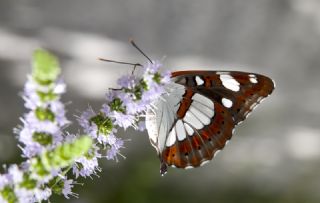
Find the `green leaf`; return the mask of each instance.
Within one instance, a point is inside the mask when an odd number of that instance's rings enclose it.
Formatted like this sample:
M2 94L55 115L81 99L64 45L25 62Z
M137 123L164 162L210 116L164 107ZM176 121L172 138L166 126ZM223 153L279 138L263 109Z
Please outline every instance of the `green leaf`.
M55 118L55 116L53 112L48 108L44 108L38 107L37 109L36 107L35 114L38 119L38 120L43 121L48 120L52 122L54 122Z
M91 122L95 123L98 129L99 133L101 133L103 135L109 135L113 128L113 124L111 119L107 117L104 117L100 112L99 114L91 118L90 119L90 123L91 125Z
M30 190L34 189L37 185L37 181L31 178L30 175L31 174L24 173L23 177L23 181L20 183L20 187L26 188L26 189Z
M92 140L90 137L86 136L81 136L72 143L65 143L59 146L52 150L43 152L40 157L33 159L31 168L35 170L35 171L38 175L43 176L47 175L47 172L51 171L53 169L57 169L66 167L70 165L74 162L74 160L88 153L88 152L92 145Z
M53 179L53 183L51 187L52 192L56 194L61 195L63 194L64 185L64 181L63 181L60 179Z
M125 113L126 110L125 107L122 106L123 103L120 98L115 98L111 103L110 101L109 105L111 109L111 110L119 112Z
M154 74L153 79L156 83L160 84L161 82L161 74L158 72Z
M52 135L48 133L40 132L34 132L32 135L32 137L33 141L37 142L43 146L46 146L52 144Z
M4 200L5 199L8 203L14 203L18 202L18 200L14 192L13 188L12 188L8 186L4 187L0 192L0 194Z
M39 49L34 52L33 57L33 69L32 74L34 79L38 82L43 85L48 85L57 79L61 71L58 60L54 55L49 52L45 50Z
M49 92L45 92L37 91L37 95L38 95L42 102L46 102L54 100L58 97L58 95L52 92L54 91L50 90ZM38 81L36 82L39 82L40 84L44 84Z

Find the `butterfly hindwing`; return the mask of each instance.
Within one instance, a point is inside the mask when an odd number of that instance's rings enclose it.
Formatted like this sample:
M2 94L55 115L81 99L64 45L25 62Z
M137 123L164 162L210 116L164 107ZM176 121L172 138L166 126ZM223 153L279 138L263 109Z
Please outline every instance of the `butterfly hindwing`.
M247 116L259 102L273 91L274 85L271 79L262 75L250 73L231 71L180 71L172 73L172 82L167 88L168 95L163 95L163 100L157 100L154 104L152 112L147 114L146 122L149 135L151 142L157 150L161 163L161 174L165 173L167 164L173 166L180 168L188 168L200 166L212 159L216 153L224 147L227 141L231 138L234 127L240 122L244 120Z
M211 115L204 105L202 109L196 108L200 106L197 100L192 100L191 105L183 117L177 120L169 134L168 139L172 136L177 136L178 139L174 142L169 143L161 154L162 160L168 164L180 168L186 168L197 167L205 163L209 160L211 160L216 152L224 147L226 141L230 139L232 135L232 130L234 126L232 118L230 114L224 106L216 102L212 102Z

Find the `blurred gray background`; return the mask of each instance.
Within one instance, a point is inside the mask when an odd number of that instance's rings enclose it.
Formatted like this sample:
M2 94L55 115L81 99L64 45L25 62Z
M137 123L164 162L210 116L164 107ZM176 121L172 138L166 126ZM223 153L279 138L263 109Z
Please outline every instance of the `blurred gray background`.
M74 115L85 109L89 104L98 109L104 100L104 95L108 87L113 87L118 76L131 71L131 67L105 63L97 60L98 57L135 62L146 62L144 58L128 44L128 38L133 37L141 48L153 59L163 59L164 67L171 70L188 69L233 70L250 71L268 75L276 81L277 86L275 92L258 107L242 125L238 126L230 144L209 164L201 168L189 170L170 169L167 175L162 178L159 174L159 162L155 151L149 143L147 133L138 133L131 130L119 131L123 138L132 141L125 141L126 148L122 152L127 158L119 158L119 162L102 161L103 172L99 174L100 178L79 180L84 186L76 186L75 192L81 194L79 199L52 198L52 202L77 202L81 203L120 202L179 202L183 203L200 202L256 202L291 203L320 202L320 110L319 106L320 92L320 0L175 0L171 1L141 0L67 0L0 0L0 164L20 161L18 146L11 129L19 123L19 118L25 111L22 100L17 94L21 91L26 80L26 74L30 72L30 60L33 50L39 47L47 48L59 56L65 80L68 85L67 93L63 98L64 102L73 101L68 106L68 117L74 121ZM68 130L77 133L78 124L73 124Z

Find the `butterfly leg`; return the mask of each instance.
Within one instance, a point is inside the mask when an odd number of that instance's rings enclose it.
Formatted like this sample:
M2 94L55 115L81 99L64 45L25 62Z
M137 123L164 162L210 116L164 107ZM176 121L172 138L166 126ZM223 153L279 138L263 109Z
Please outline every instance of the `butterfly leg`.
M133 69L131 74L134 75L134 73L136 69L136 67L139 65L135 64L134 63Z

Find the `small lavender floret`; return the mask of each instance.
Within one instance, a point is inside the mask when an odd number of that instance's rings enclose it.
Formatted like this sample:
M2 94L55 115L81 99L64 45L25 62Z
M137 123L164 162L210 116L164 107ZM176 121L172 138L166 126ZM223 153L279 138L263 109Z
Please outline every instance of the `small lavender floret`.
M124 143L122 139L115 137L117 136L111 135L108 138L107 143L108 143L110 147L111 148L107 150L106 158L109 160L114 160L116 159L117 161L117 156L120 152L120 149L124 147L123 146Z
M117 82L117 83L121 88L132 89L137 83L137 78L133 75L126 75L121 77L120 77Z

